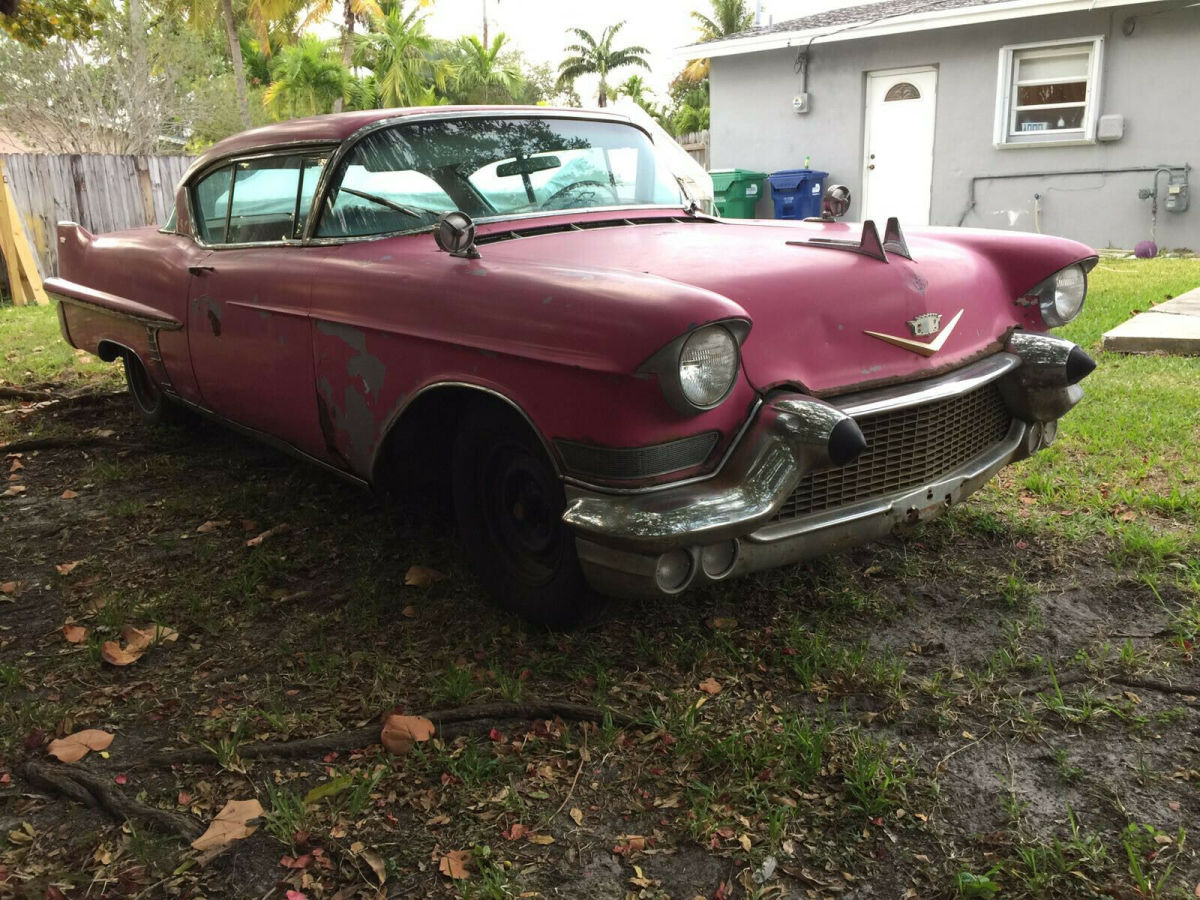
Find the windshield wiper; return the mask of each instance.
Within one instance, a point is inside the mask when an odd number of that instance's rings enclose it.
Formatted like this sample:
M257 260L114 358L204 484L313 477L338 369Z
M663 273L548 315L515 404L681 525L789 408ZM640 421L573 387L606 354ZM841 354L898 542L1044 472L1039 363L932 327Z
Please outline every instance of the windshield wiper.
M436 215L437 211L405 206L383 197L343 186L340 190L369 201L374 202L414 218L424 218L425 214Z

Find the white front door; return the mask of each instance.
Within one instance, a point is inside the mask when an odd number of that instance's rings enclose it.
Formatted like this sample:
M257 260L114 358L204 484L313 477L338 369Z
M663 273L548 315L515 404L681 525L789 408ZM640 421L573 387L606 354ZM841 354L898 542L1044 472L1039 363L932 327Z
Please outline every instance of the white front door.
M930 68L867 73L864 163L864 218L875 220L881 229L888 216L897 216L902 225L929 225L936 99L937 71Z

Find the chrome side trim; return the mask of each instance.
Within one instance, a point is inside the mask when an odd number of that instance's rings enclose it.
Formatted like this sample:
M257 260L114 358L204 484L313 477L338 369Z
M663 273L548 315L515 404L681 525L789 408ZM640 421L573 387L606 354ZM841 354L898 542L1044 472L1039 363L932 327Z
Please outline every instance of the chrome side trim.
M141 304L113 295L93 290L84 286L54 278L48 279L45 285L46 291L60 303L71 304L107 315L128 320L144 326L164 330L180 330L184 324L172 318L160 315L154 310ZM120 309L118 305L129 307L132 309ZM67 289L83 296L78 296L74 293L66 293Z
M233 421L205 407L182 398L173 398L172 401L202 416L246 437L285 453L307 463L311 463L332 474L361 488L370 489L370 483L348 471L340 469L324 460L318 458L273 435Z

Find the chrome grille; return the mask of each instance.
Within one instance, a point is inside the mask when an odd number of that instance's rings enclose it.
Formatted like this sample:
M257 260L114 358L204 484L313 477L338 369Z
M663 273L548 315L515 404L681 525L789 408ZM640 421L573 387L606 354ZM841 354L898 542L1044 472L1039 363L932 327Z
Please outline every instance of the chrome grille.
M857 419L869 448L851 465L820 470L807 474L776 516L775 521L791 519L922 486L958 468L1000 441L1007 433L1012 421L995 381L969 393L925 404L863 416Z

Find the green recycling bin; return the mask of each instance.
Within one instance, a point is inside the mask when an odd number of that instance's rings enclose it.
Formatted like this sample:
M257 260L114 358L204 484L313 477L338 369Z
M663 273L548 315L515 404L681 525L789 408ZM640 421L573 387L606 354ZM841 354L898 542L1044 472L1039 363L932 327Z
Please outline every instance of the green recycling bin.
M714 201L718 215L730 218L755 218L755 205L763 193L763 184L767 173L735 168L734 169L714 170L709 173L713 181Z

